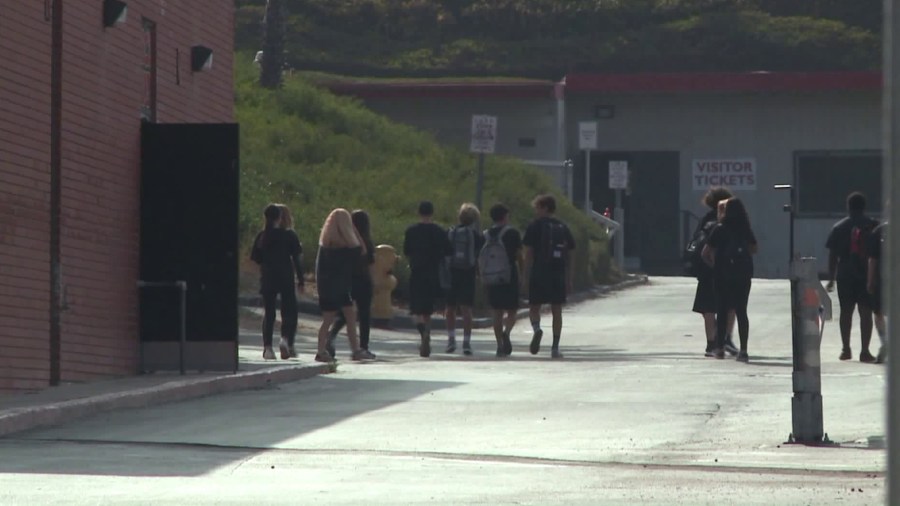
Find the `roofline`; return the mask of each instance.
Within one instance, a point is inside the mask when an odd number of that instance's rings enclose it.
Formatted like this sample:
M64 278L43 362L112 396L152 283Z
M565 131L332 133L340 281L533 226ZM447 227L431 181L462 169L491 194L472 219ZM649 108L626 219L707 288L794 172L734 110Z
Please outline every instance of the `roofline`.
M581 94L588 93L680 93L735 92L807 92L830 91L880 91L883 85L881 71L838 71L836 72L729 72L610 74L569 74L565 79L567 93Z
M569 74L560 82L534 80L516 81L479 80L438 82L430 81L327 81L318 83L336 94L378 99L391 98L411 99L416 98L561 99L565 94L624 93L696 93L878 91L883 88L882 73L878 71L784 72L691 72L669 73L581 73Z

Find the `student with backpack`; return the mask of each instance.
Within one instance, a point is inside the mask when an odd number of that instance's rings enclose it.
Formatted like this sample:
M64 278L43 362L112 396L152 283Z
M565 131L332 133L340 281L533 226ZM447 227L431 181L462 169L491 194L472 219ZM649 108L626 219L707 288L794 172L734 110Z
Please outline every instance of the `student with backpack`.
M850 343L854 309L858 308L860 319L861 343L860 362L873 363L877 359L869 352L873 323L871 306L867 289L868 241L878 222L865 215L866 199L862 193L854 192L847 197L848 216L837 222L828 236L826 246L829 250L829 280L826 287L828 291L833 291L836 279L840 306L840 327L842 342L842 351L839 360L849 360L853 358Z
M454 353L456 349L456 316L458 311L462 314L464 338L463 343L463 353L468 356L472 354L471 342L472 324L477 268L477 257L485 241L476 228L480 217L480 212L474 204L464 203L460 208L458 215L458 225L449 229L447 235L452 248L452 253L446 260L450 275L450 285L447 295L447 301L445 314L448 334L447 353Z
M511 355L512 349L510 336L516 321L519 304L519 284L522 277L519 271L523 266L520 257L522 242L520 233L513 227L509 225L509 209L502 204L495 204L489 212L494 225L483 233L485 242L479 253L479 270L482 281L487 290L488 303L493 312L493 328L497 344L496 357L505 357Z
M571 251L575 249L575 241L568 226L554 217L556 206L555 198L551 195L540 195L531 202L537 217L526 229L523 241L526 251L526 264L530 271L529 288L530 321L534 332L530 347L531 354L535 355L539 352L543 331L540 326L542 305L550 304L553 318L553 343L551 351L552 358L564 358L559 349L562 326L562 306L572 288L572 270Z
M732 197L731 192L723 187L716 187L709 190L704 197L703 202L710 210L701 220L692 238L685 250L684 258L687 274L696 277L698 282L692 311L703 316L706 338L705 357L713 357L716 350L716 320L717 302L713 269L706 264L702 257L702 252L714 228L719 225L720 218L718 210L719 203ZM738 351L733 342L731 336L734 325L734 315L732 311L728 318L728 332L725 342L725 350L732 355L737 355Z
M881 265L883 242L887 232L888 224L885 222L874 229L870 238L868 250L869 256L867 273L868 277L867 285L873 316L875 329L881 342L880 348L876 358L876 363L884 363L887 355L886 324L882 301L882 280Z
M736 361L748 362L749 319L747 310L754 268L752 256L757 253L758 247L757 241L751 227L749 217L745 207L740 199L733 197L724 202L724 215L719 226L714 228L703 250L703 258L712 269L717 303L716 319L717 331L716 335L717 341L714 356L718 359L724 359L727 331L728 313L733 311L737 322L740 340L740 348Z
M433 222L434 206L430 201L424 201L419 204L418 211L420 222L407 228L405 233L403 251L409 262L410 269L409 288L409 311L416 319L416 324L421 340L419 349L421 357L429 357L431 352L430 336L431 318L435 308L436 300L442 298L443 293L440 280L440 270L442 261L452 250L446 231L441 227Z

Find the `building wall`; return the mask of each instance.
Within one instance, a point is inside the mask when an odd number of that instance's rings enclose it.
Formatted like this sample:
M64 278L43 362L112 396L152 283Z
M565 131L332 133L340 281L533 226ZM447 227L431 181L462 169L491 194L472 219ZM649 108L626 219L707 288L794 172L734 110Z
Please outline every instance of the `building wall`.
M141 109L145 94L144 18L157 24L157 122L233 122L232 59L233 31L233 3L228 0L194 0L190 2L168 2L164 0L129 0L127 22L106 29L102 25L102 2L65 3L63 12L62 185L61 241L63 298L61 379L71 381L135 373L138 359L138 295L136 284L139 276L140 142ZM0 47L10 46L24 55L18 60L0 62L0 90L4 91L1 107L11 107L25 118L0 117L0 131L12 128L22 137L11 142L18 161L15 167L0 166L0 178L16 173L18 184L35 195L27 202L22 191L13 208L0 208L0 224L4 224L2 241L19 243L23 272L32 272L18 284L4 274L0 281L0 348L15 338L29 343L39 381L27 384L0 377L0 389L28 388L47 385L49 297L49 226L47 214L49 195L49 73L50 23L44 19L44 2L2 1L5 20L18 29L12 34L0 25ZM2 315L18 304L23 290L29 290L35 324L17 333L7 330ZM190 65L190 48L197 43L214 49L213 68L193 74ZM14 100L5 100L7 87L20 90ZM8 239L6 222L16 232ZM12 371L23 368L17 360Z
M569 155L577 153L577 122L592 119L597 104L615 106L615 118L599 121L599 137L602 151L654 151L667 150L680 152L680 208L702 215L705 211L700 202L703 192L693 190L691 165L694 159L725 158L756 158L757 189L737 192L746 201L760 245L760 252L756 262L758 277L785 277L788 273L789 243L789 216L782 209L789 195L772 189L774 184L793 183L794 153L803 150L880 150L880 94L875 91L807 94L673 95L641 95L567 96ZM821 219L799 219L796 224L796 253L818 257L823 272L827 267L824 243L834 218Z
M49 175L50 153L48 148L50 131L50 23L44 19L44 2L24 2L13 0L0 0L0 95L0 389L32 389L46 386L49 375L48 351L50 282L49 259Z

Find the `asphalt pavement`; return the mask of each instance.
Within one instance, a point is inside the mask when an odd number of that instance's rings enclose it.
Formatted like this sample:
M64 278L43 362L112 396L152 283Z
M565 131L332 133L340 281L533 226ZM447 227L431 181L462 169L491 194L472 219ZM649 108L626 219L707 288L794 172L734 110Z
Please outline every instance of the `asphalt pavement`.
M884 411L885 367L838 360L840 342L835 323L825 327L822 372L825 428L836 447L811 447L785 444L791 429L791 343L788 282L755 280L750 302L750 364L703 358L702 319L690 312L694 286L689 278L656 278L647 285L577 304L566 309L561 361L549 358L549 316L544 317L545 345L536 357L528 354L529 325L521 321L514 334L514 355L496 360L490 331L475 332L475 357L442 354L442 333L436 329L431 359L418 358L414 333L375 331L371 346L379 360L362 364L351 363L345 339L338 346L338 372L298 381L163 405L105 413L56 427L13 434L0 440L0 504L766 504L882 504L884 500ZM312 360L315 321L306 320L300 341L301 363ZM249 357L262 352L252 331L242 338L242 351Z

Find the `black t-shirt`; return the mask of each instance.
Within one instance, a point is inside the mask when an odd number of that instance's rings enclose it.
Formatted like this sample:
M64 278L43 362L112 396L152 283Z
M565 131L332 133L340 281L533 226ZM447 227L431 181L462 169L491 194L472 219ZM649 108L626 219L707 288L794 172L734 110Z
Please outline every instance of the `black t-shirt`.
M321 297L323 293L332 294L342 294L351 290L352 284L352 275L363 256L361 247L347 248L349 247L335 248L320 246L316 262L316 282Z
M758 244L752 229L741 230L727 224L721 224L713 228L707 243L709 247L715 249L715 258L714 273L718 276L722 275L737 276L753 276L752 248Z
M411 226L406 230L403 249L404 255L408 258L411 269L415 271L422 270L436 270L443 258L453 252L446 230L433 223L419 223Z
M374 262L374 244L369 240L364 239L366 254L360 255L353 272L353 276L358 279L369 279L371 276L369 268Z
M519 251L522 247L522 241L521 234L514 227L499 225L495 225L485 231L485 238L490 237L494 237L499 234L506 228L505 232L502 233L501 240L507 253L510 265L515 272L517 263Z
M856 228L872 230L878 225L877 221L862 214L854 214L837 222L833 227L826 242L826 247L838 257L838 266L837 275L838 279L845 279L849 278L864 279L865 266L855 265L851 252L853 229Z
M527 247L531 248L535 266L553 270L564 270L565 264L566 252L574 250L576 246L575 241L568 226L556 218L550 217L542 217L533 221L526 229L522 243Z
M260 233L256 236L250 258L260 266L262 288L267 289L285 288L294 285L295 270L298 280L303 281L303 275L300 260L302 252L302 247L298 237L293 230L275 228Z

